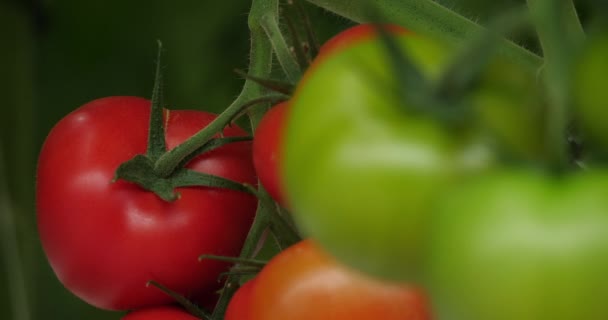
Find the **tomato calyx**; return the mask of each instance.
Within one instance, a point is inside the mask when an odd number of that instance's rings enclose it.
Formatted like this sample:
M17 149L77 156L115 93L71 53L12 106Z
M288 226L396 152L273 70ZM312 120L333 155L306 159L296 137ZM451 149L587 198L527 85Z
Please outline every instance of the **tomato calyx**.
M225 137L213 138L206 141L195 141L192 137L172 150L167 151L164 125L165 117L170 115L163 108L163 81L160 63L162 45L159 41L158 59L151 106L148 137L148 147L145 155L139 154L119 166L112 181L115 182L120 179L134 183L148 191L154 192L157 196L166 201L174 201L179 199L179 193L175 192L175 188L182 187L197 186L225 188L243 192L250 192L250 188L245 185L223 177L199 172L185 168L188 163L197 156L233 142L251 140L251 137ZM159 170L160 164L164 164L171 170ZM218 126L220 133L225 125ZM228 124L233 120L229 118ZM179 148L187 145L187 148ZM177 148L181 152L175 152ZM202 144L199 148L198 144Z
M135 183L145 189L153 192L165 201L173 201L179 199L179 194L173 190L178 187L195 186L201 186L225 188L245 192L249 192L249 188L242 184L216 175L207 174L184 168L177 169L171 176L164 178L158 175L154 169L154 164L149 157L142 155L136 155L134 158L124 163L117 169L114 181L121 179Z

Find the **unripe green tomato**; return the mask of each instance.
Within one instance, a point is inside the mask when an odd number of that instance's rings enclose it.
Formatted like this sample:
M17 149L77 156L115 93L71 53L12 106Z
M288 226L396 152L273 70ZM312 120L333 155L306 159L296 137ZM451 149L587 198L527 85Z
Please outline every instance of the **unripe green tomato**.
M608 319L606 300L608 296L608 231L608 174L595 172L576 173L570 176L557 177L519 170L502 172L487 176L454 190L433 215L429 235L429 245L425 250L428 259L426 265L427 276L425 284L430 293L438 319L461 320L481 319L504 320L568 320L572 319L601 320Z
M477 117L477 126L486 133L490 143L507 156L518 160L540 162L547 160L548 152L546 142L546 105L543 97L542 84L538 79L536 70L526 68L505 59L498 59L485 69L476 87L470 97Z
M452 130L428 115L412 113L410 108L402 103L395 93L399 86L385 48L378 38L354 44L314 65L301 82L292 101L284 143L283 171L288 199L296 220L304 233L318 240L332 255L358 269L389 279L409 280L418 273L421 236L423 232L431 205L442 194L442 190L461 177L493 165L492 156L475 132ZM398 38L398 43L428 78L436 79L452 49L417 34Z

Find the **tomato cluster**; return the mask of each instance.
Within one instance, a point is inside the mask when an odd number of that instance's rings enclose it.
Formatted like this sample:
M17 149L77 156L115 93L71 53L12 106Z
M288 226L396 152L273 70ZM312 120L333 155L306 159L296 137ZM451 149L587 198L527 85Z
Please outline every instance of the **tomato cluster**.
M297 228L308 238L278 253L234 294L225 313L226 320L317 319L392 319L411 320L444 319L607 319L608 313L603 305L608 289L603 273L608 267L608 176L599 168L585 172L573 166L561 171L544 169L554 154L547 144L546 101L535 70L501 56L492 56L466 89L451 93L449 73L457 46L410 32L396 25L360 25L344 31L324 44L291 97L268 110L255 130L253 141L232 142L194 156L185 163L185 169L229 179L242 185L255 186L258 181L281 209L276 211L294 218ZM147 151L151 102L135 97L110 97L89 102L60 121L48 136L40 155L37 192L39 230L45 252L60 281L77 296L97 307L116 310L133 310L124 319L192 319L192 315L170 304L174 299L149 283L153 281L198 304L214 306L221 283L216 280L229 267L225 262L197 259L202 255L238 257L256 213L256 197L242 190L202 186L177 187L178 199L169 202L130 182L113 177L119 165ZM166 148L171 151L217 117L202 111L164 111ZM578 90L573 99L580 106L577 116L592 142L605 147L608 135L598 120L605 113L597 99L588 96L593 83ZM606 42L599 41L584 52L576 65L583 84L591 73L607 69L595 52L606 52ZM245 137L247 132L229 125L217 137Z
M397 68L401 62L391 54L391 44L400 49L420 74L419 80L438 85L434 89L440 92L456 48L450 44L414 34L405 34L391 41L376 38L351 43L349 47L336 51L308 71L291 101L284 142L282 170L287 199L300 228L341 261L357 269L388 280L414 282L426 288L433 302L433 313L440 319L605 319L608 315L603 303L608 294L608 284L600 271L608 268L608 205L607 200L608 181L604 170L597 167L582 171L580 160L569 154L556 161L554 146L565 148L568 132L551 136L551 108L535 70L500 56L492 57L477 75L477 82L447 104L440 100L420 99L415 91L403 87L418 85L409 82ZM604 114L595 81L575 96L578 115L581 120L578 130L589 134L590 141L605 146ZM588 77L606 69L605 59L600 62L599 52L605 52L605 42L595 42L595 50L582 51L577 75L589 81Z

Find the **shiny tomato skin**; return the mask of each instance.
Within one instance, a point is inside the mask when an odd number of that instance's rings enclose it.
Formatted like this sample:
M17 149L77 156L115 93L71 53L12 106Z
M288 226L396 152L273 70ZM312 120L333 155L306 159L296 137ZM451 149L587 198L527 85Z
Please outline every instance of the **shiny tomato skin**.
M251 294L251 320L277 320L281 319L300 320L320 319L345 320L374 319L393 320L427 320L431 318L426 298L421 290L403 285L382 282L352 270L338 263L311 240L304 240L287 249L273 258L257 276Z
M282 183L281 171L279 166L281 162L281 146L284 134L286 116L288 109L288 102L283 102L271 108L264 116L256 129L253 142L253 162L259 179L261 183L275 201L285 207L287 206L284 194Z
M226 311L225 315L224 320L251 320L251 316L253 293L253 289L255 285L255 279L253 279L248 281L240 287L231 299Z
M116 168L120 164L136 155L146 153L150 101L135 97L107 97L89 102L65 117L51 130L40 153L37 176L37 210L38 228L43 247L52 268L63 285L86 302L103 309L123 310L168 303L173 300L155 287L145 285L150 280L154 280L186 296L198 296L214 290L219 286L217 275L226 269L226 264L209 260L198 263L197 257L202 254L233 255L238 254L255 213L256 200L253 196L232 190L200 187L177 188L181 198L173 202L165 202L152 193L125 181L112 182ZM251 160L251 146L249 142L239 142L222 147L200 156L189 163L189 168L243 182L256 184L256 177ZM213 120L215 115L198 111L166 111L166 145L171 149ZM241 129L231 127L224 130L225 136L246 135Z
M131 312L124 316L121 320L195 320L200 319L177 307L171 306L161 306L157 307L154 307L142 309Z

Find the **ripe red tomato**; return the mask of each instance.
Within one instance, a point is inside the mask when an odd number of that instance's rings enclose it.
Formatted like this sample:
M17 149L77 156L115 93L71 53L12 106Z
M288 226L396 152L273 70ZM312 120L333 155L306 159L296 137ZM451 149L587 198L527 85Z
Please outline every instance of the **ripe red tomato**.
M255 283L255 279L252 279L241 286L231 299L225 314L224 320L251 320L252 298L252 294Z
M382 282L368 277L339 264L310 240L305 240L280 253L268 263L255 279L255 283L251 288L249 305L241 303L241 307L251 307L249 320L272 320L276 319L305 320L315 319L354 320L362 319L405 320L430 320L430 313L424 296L420 290L407 286Z
M156 307L142 309L131 312L124 316L121 320L196 320L200 319L177 307L171 306L160 306Z
M281 145L283 137L288 106L288 102L282 102L271 108L264 116L258 125L254 136L253 145L253 162L258 176L261 183L271 196L274 199L283 206L287 205L284 197L280 171L281 156Z
M359 24L343 31L326 41L319 49L319 53L318 57L323 57L335 53L335 51L344 49L350 45L357 42L374 38L377 34L378 25L370 24ZM391 24L383 25L382 26L388 33L396 35L402 35L408 33L406 29L398 25Z
M252 222L256 208L256 199L251 195L232 190L203 187L178 188L181 197L173 202L167 202L134 184L120 180L112 183L116 168L123 162L146 151L150 101L134 97L109 97L87 103L64 118L52 129L44 144L39 157L37 180L37 209L38 227L42 244L52 268L64 286L85 301L99 308L118 310L132 309L171 302L171 298L154 287L145 285L150 280L154 280L187 297L199 296L216 289L220 285L216 278L228 265L209 259L199 263L197 259L200 254L237 255ZM255 184L257 180L251 160L251 142L239 142L224 146L199 156L188 164L188 168L245 183ZM172 148L212 121L216 116L205 112L180 110L166 112L166 140L168 148ZM246 134L243 130L230 126L224 130L224 136L237 136Z

